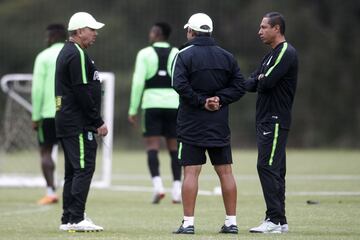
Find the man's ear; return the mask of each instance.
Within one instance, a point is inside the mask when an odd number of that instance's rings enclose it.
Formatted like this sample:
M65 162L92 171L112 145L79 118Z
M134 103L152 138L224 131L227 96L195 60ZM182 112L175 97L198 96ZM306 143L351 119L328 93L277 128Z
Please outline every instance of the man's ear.
M275 25L274 27L276 31L280 33L280 25Z

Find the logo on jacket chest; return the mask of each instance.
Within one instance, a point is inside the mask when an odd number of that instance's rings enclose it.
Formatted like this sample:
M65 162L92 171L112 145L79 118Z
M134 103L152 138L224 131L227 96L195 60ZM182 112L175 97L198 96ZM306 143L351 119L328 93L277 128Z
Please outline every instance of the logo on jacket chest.
M98 71L94 71L93 80L96 81L100 81L99 72Z

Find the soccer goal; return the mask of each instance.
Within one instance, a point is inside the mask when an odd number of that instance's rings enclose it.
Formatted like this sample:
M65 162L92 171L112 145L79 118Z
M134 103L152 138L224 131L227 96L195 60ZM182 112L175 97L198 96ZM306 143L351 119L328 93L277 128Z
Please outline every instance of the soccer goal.
M5 99L4 109L1 105L0 120L0 186L24 186L28 187L45 186L45 181L42 176L41 172L40 157L38 151L38 146L36 136L36 132L31 129L31 113L32 109L31 102L31 92L32 74L6 74L1 79L1 88L5 95ZM110 72L100 72L100 78L102 81L104 93L102 110L103 118L109 130L108 135L104 138L98 140L99 146L97 161L97 166L93 180L92 185L100 188L109 187L111 183L112 153L113 145L113 127L114 105L114 97L115 75ZM59 154L57 146L53 149L53 157L56 163L56 170L55 177L57 185L60 186L63 180L63 174L64 162L63 154Z

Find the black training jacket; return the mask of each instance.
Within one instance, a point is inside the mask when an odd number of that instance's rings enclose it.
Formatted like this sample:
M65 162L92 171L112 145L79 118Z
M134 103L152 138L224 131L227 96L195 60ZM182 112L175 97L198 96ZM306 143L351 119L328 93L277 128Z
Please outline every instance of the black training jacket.
M265 123L279 123L281 128L286 129L290 129L291 121L291 111L297 84L298 62L297 54L295 48L286 42L282 42L263 58L261 64L256 71L252 73L248 80L245 82L246 90L254 92L258 92L256 107L256 124ZM264 74L264 78L258 80L259 74Z
M172 86L176 90L180 97L180 103L178 111L177 124L177 135L178 141L197 146L206 147L220 147L230 145L230 130L228 124L228 105L236 101L245 94L244 80L237 63L233 56L228 52L216 45L214 39L210 37L197 37L185 44L175 58L173 65ZM204 108L206 97L219 96L222 107L217 111L211 112Z
M56 126L56 134L58 138L78 135L85 130L96 132L96 129L104 123L100 115L101 105L101 85L98 72L93 62L84 50L79 47L76 43L70 42L66 42L57 59L56 65L55 84L56 108L56 114L55 118Z

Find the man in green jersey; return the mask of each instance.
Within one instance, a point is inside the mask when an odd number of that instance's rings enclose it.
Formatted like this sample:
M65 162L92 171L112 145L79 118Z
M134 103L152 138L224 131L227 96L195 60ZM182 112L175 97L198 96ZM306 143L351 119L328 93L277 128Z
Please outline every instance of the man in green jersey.
M55 203L59 200L55 192L54 175L55 165L51 155L53 147L57 143L55 125L55 105L54 86L56 62L57 57L64 44L67 35L64 25L60 24L50 24L46 29L47 39L46 39L48 47L37 55L34 66L32 88L32 121L33 129L37 131L39 146L40 144L41 166L42 170L47 186L46 195L37 202L42 205Z
M151 28L149 34L149 41L151 45L139 51L136 58L135 68L132 83L130 105L128 115L128 121L136 127L138 109L141 101L142 115L142 130L146 147L148 165L152 179L154 189L154 193L152 203L157 204L165 196L165 192L159 170L159 164L158 153L160 146L160 141L162 136L166 138L166 143L171 159L171 165L173 177L172 198L173 203L181 203L181 168L178 162L177 157L176 124L177 109L179 102L178 95L171 87L171 66L178 49L170 46L167 41L171 32L171 28L168 23L160 22L154 24Z

